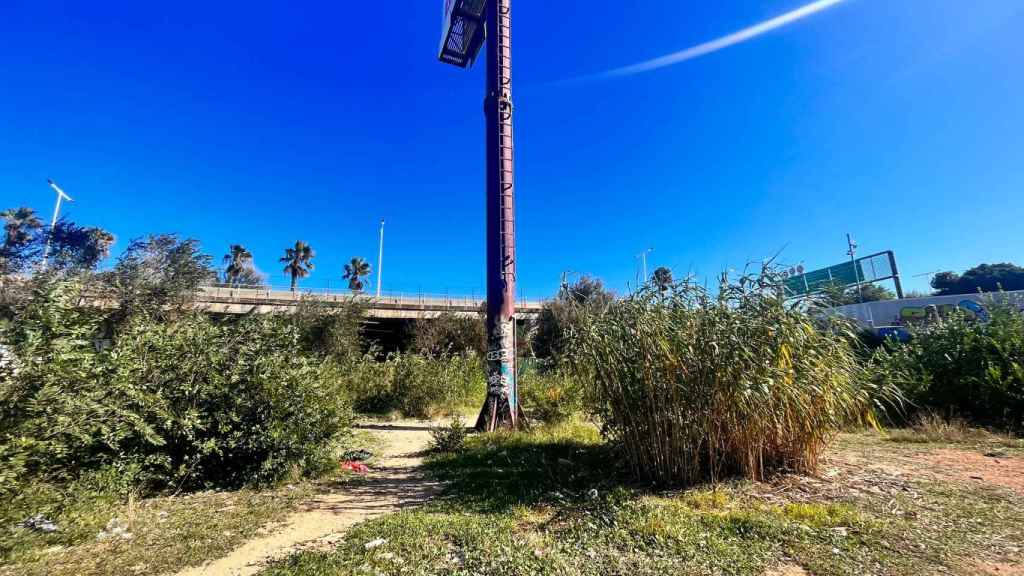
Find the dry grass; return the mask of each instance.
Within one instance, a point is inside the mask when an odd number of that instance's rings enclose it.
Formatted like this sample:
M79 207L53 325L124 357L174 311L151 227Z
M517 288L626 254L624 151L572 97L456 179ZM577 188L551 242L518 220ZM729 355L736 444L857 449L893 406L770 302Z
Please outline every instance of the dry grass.
M1007 432L994 432L981 428L971 426L963 419L954 417L948 418L934 412L924 412L918 416L911 427L902 429L893 430L888 436L889 441L904 443L948 443L961 444L965 443L1003 445L1010 447L1017 447L1022 442Z

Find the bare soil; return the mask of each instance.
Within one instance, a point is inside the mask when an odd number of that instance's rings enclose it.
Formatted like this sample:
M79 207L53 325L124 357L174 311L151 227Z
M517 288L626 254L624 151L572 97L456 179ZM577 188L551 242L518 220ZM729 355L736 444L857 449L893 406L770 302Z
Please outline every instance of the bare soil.
M422 454L429 444L432 422L398 421L381 424L366 424L356 427L368 430L381 440L383 454L374 463L370 472L354 480L332 486L302 504L299 510L278 525L266 528L265 535L245 543L225 557L179 572L177 576L247 576L255 574L271 561L285 557L298 550L329 549L340 540L348 528L367 519L424 503L439 491L440 487L421 473Z
M987 456L977 452L954 449L940 449L922 456L922 460L929 464L937 473L947 475L963 481L983 482L1008 488L1024 496L1024 458L1014 457Z

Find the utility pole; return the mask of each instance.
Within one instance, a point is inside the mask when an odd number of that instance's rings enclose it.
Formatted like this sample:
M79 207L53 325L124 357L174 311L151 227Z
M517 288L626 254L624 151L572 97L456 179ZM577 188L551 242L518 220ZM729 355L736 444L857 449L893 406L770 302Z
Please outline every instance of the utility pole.
M51 178L47 180L49 185L57 194L57 198L51 224L50 233L48 234L44 249L42 267L46 268L50 249L51 237L54 231L59 215L62 200L73 201L71 197L66 194Z
M515 307L516 263L515 247L513 110L511 84L511 0L487 0L486 15L486 35L487 81L485 103L487 171L487 279L488 395L476 424L477 429L491 431L503 426L517 428L519 412L517 385L517 363L515 327Z
M857 264L855 256L856 252L857 244L852 238L851 234L847 233L846 235L848 243L848 250L847 254L850 256L855 278L859 303L863 303L863 296L860 276L857 268Z
M382 282L382 273L383 269L382 266L383 252L384 230L385 220L382 218L380 222L379 239L379 251L378 256L377 277L376 296L379 300L381 296Z
M488 343L487 364L487 396L476 423L477 431L493 431L499 427L517 428L520 412L517 390L517 363L515 325L516 255L515 246L513 108L511 86L511 0L446 0L445 17L439 60L465 68L471 66L486 37L485 133L486 137L486 227L487 305L486 326Z

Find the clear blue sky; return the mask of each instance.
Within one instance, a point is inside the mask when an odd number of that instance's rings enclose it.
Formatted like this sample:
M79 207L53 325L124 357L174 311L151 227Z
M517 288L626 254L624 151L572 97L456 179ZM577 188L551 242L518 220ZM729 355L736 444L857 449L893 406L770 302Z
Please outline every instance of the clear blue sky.
M515 101L517 114L519 284L529 297L553 293L563 269L593 273L621 291L635 277L635 253L652 245L651 263L707 277L784 250L783 261L817 267L845 259L845 231L853 232L864 251L895 249L909 288L924 288L927 279L910 276L939 269L961 270L982 261L1024 261L1024 4L1018 0L850 0L742 44L661 70L631 77L567 84L558 81L631 64L714 39L802 6L806 0L592 2L518 0L514 6ZM280 275L278 256L295 239L308 240L319 253L310 285L339 281L343 262L357 254L375 263L378 219L386 218L385 289L480 293L484 283L482 66L467 72L436 62L442 0L386 2L70 2L5 0L0 18L0 207L29 204L48 219L54 202L45 178L54 178L76 199L67 212L77 222L111 229L122 249L130 238L157 231L197 237L218 258L235 241L250 247L261 270Z

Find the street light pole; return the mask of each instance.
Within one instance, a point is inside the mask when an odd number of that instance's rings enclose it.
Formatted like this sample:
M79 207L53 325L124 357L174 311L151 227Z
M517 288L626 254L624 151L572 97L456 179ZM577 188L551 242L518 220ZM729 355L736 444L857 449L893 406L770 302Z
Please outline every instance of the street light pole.
M519 412L516 377L515 296L516 272L514 205L514 170L513 109L511 89L511 0L486 0L486 35L487 81L485 98L487 173L487 273L488 395L476 424L477 429L491 431L504 426L516 428Z
M647 274L647 255L655 249L649 248L641 252L638 256L641 260L641 267L642 275L640 283L641 286L647 283L648 279Z
M59 215L62 200L65 199L70 202L74 200L66 194L53 180L49 179L47 181L49 185L57 194L57 198L51 224L50 232L47 237L44 249L42 267L46 268L50 249L51 237L54 231Z
M517 428L520 412L517 389L515 318L516 257L515 252L513 111L511 87L511 0L446 0L439 60L463 68L471 67L486 37L486 86L485 107L487 313L486 324L488 347L487 358L487 397L476 423L477 430L492 431L500 427Z
M381 219L380 223L379 238L379 248L377 272L377 277L376 296L379 300L381 296L382 282L382 273L383 269L382 266L383 252L384 230L385 220Z
M860 303L863 303L863 296L860 277L857 268L857 264L855 256L856 252L857 244L852 238L851 234L847 233L846 235L848 243L848 251L847 253L850 257L854 272L858 295L858 299Z

